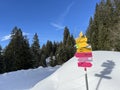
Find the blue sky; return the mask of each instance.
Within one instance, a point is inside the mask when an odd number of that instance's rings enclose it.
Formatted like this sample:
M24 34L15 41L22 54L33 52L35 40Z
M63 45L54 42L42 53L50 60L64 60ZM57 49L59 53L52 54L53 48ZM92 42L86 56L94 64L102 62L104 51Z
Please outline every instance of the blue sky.
M46 43L47 40L56 41L62 41L64 28L66 25L69 29L71 34L73 34L75 38L76 37L78 36L80 31L85 32L88 26L89 20L90 17L93 16L95 9L96 3L100 2L100 0L0 0L0 45L2 45L4 47L8 44L11 31L16 25L19 29L20 27L24 33L24 35L27 35L30 43L32 42L32 39L34 35L34 33L38 33L40 44Z

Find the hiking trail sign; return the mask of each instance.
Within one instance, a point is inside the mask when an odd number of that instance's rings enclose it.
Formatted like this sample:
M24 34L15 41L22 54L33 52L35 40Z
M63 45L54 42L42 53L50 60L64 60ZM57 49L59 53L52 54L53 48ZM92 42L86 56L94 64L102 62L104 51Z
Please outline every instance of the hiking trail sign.
M77 50L74 56L77 58L78 58L78 64L77 62L78 66L79 67L83 67L85 72L85 76L86 86L86 90L89 90L88 83L87 71L87 67L88 68L92 67L92 62L91 64L92 60L92 50L91 46L87 43L87 37L86 36L82 34L82 31L79 35L79 36L80 37L76 38L75 42L76 40L76 45L75 45L77 49Z
M92 50L91 46L87 43L87 37L86 36L82 34L82 31L77 39L76 37L76 41L75 39L76 43L76 46L77 50L75 54L75 57L78 58L78 67L86 67L84 68L88 67L92 67L92 62L91 64L92 58Z

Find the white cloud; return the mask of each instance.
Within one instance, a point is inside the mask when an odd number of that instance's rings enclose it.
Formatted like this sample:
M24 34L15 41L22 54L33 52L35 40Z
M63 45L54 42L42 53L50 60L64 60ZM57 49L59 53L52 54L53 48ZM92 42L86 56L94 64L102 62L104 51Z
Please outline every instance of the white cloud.
M51 23L52 26L56 28L56 30L59 30L64 29L65 26L60 25L56 23Z
M66 9L61 15L62 18L64 19L70 11L74 3L73 2L69 4Z
M3 37L2 37L1 41L5 41L10 39L11 37L10 33L9 35L7 35Z
M23 35L31 35L29 33L23 32Z
M66 15L67 16L71 9L74 3L74 2L71 3L67 6L65 10L58 18L55 22L57 23L52 23L54 22L50 23L54 28L55 26L56 30L59 30L64 29L65 25L63 25Z
M10 39L11 38L11 34L8 35L4 36L3 36L0 41L6 41ZM31 34L24 32L23 31L23 36L27 35L27 36Z

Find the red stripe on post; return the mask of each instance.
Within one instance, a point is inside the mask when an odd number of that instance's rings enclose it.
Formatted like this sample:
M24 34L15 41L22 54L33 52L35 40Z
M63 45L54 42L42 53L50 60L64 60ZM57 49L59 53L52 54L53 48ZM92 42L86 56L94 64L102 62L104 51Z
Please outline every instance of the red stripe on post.
M88 57L86 58L91 57L92 57L92 52L85 52L83 53L75 53L75 56L78 57Z
M92 63L88 62L78 62L78 67L92 67Z

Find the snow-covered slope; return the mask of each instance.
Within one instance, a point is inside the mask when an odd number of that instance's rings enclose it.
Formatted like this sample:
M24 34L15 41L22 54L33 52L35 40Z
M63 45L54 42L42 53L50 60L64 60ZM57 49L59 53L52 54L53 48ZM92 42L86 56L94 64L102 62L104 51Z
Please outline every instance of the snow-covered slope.
M104 51L94 51L93 54L93 59L94 59L92 63L94 63L93 64L92 68L88 68L87 71L88 74L89 90L120 90L120 52ZM36 84L31 90L86 90L85 78L84 73L85 75L84 69L77 66L77 59L74 57L73 57L60 68L55 72L51 75L45 79Z
M61 66L55 66L57 67L52 68L54 67L48 67L46 68L40 67L36 69L22 70L8 73L2 74L0 74L0 90L29 90L31 88L37 83L50 75L57 69Z

